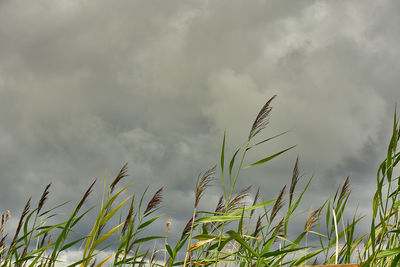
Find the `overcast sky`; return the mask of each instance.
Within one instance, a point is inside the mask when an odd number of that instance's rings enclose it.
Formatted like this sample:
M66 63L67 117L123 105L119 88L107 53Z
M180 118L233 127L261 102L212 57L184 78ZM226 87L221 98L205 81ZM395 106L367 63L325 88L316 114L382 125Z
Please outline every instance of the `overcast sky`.
M228 0L150 0L143 1L127 0L108 1L68 0L0 0L0 211L10 210L17 218L28 196L39 197L46 183L53 182L49 197L52 204L71 199L77 201L94 178L100 179L96 188L99 192L106 167L111 180L126 161L129 165L130 178L139 189L150 183L152 192L165 185L165 220L169 218L179 224L191 217L193 201L192 189L199 173L218 163L224 129L227 130L227 154L231 153L246 140L251 125L260 108L271 97L276 94L269 125L258 138L265 138L290 129L288 134L260 147L249 154L248 163L295 144L296 148L266 165L244 171L238 188L250 184L260 187L264 199L274 199L278 190L289 181L296 156L300 156L301 172L306 178L316 174L308 196L320 204L350 174L353 191L352 206L362 211L370 207L375 184L376 169L384 154L390 134L395 103L399 100L400 66L400 2L395 0L258 0L250 1ZM204 200L202 204L213 209L219 196L220 189L217 185Z

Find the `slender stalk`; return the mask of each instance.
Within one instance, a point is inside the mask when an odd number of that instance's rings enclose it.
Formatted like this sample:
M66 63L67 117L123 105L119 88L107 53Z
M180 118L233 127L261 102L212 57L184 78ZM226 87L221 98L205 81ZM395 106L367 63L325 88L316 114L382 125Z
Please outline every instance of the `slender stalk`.
M339 247L339 238L338 231L336 214L334 209L333 208L332 212L334 219L335 232L336 238L336 243L335 250L336 248L335 255L335 263L336 265L338 261Z
M194 209L192 220L191 227L189 235L187 250L185 254L184 264L183 267L186 267L188 255L189 255L189 250L191 246L192 235L194 224L195 219L196 215L196 209Z

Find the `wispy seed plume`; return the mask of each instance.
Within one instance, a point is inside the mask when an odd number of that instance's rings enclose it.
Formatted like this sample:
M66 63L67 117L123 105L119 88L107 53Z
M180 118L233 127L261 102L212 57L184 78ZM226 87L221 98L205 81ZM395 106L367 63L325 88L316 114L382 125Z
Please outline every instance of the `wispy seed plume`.
M262 130L265 128L269 121L269 115L272 109L272 107L270 107L270 105L272 101L276 96L275 94L271 99L269 99L265 105L262 108L258 114L252 126L251 130L249 134L248 140L250 140L255 136Z
M39 248L42 248L44 246L46 238L47 238L48 234L48 232L45 232L45 233L42 238L40 244Z
M129 209L129 211L125 220L122 230L122 235L124 235L127 228L131 221L131 220L133 213L133 205L131 205Z
M255 196L253 202L252 206L255 206L257 202L258 201L260 188L258 188ZM250 218L252 217L255 211L254 209L252 210L251 210L250 214Z
M37 210L37 214L39 213L47 199L49 193L49 189L51 185L51 183L49 183L46 187L42 194L42 195L38 204Z
M221 196L218 201L217 205L215 209L215 213L218 214L216 213L220 213L224 212L224 208L225 206L224 202L224 198L225 197Z
M253 237L257 237L261 229L262 223L262 217L260 216L259 215L256 223L256 225L253 235Z
M270 219L270 223L274 219L279 211L284 205L285 204L283 199L283 195L284 195L286 188L286 184L281 190L273 207L271 212Z
M96 180L94 180L94 181L89 187L82 198L77 207L76 210L79 210L82 206L92 191L93 187L96 182Z
M341 192L339 196L338 202L339 200L339 202L350 192L349 177L348 175L342 187Z
M319 215L324 205L310 213L308 217L306 222L305 227L306 232L310 231L315 225L319 218Z
M293 169L291 183L289 193L289 206L291 205L295 188L298 182L299 178L299 171L298 167L299 163L299 157L297 157L296 160L295 165Z
M5 227L9 218L11 215L10 211L8 210L4 213L2 213L1 217L0 232L0 236L3 236L5 231Z
M16 241L19 233L22 227L25 216L29 213L30 208L30 204L31 198L29 198L21 214L20 218L15 234L11 243L10 242L9 253L14 248L15 244Z
M162 201L162 195L163 187L162 187L153 195L152 199L149 202L145 210L144 215L152 210L157 208Z
M278 231L278 235L276 236L283 237L284 239L285 235L284 230L284 225L285 217L283 217L276 227L277 227ZM279 240L275 239L275 243L276 242Z
M110 194L111 192L111 195L114 190L116 185L124 178L128 176L127 172L128 168L128 163L125 163L114 180L111 184L110 187Z
M251 185L246 188L243 189L232 199L228 205L227 210L229 212L231 212L235 210L243 208L245 204L244 201L244 200L248 195L252 186Z
M197 217L197 213L195 216L192 216L185 226L182 232L181 236L181 240L191 231L193 222L196 218Z
M214 179L215 172L216 170L216 166L213 167L205 172L201 178L199 176L196 183L195 200L194 208L195 207L196 209L201 198L204 193L205 189L210 186L210 184Z

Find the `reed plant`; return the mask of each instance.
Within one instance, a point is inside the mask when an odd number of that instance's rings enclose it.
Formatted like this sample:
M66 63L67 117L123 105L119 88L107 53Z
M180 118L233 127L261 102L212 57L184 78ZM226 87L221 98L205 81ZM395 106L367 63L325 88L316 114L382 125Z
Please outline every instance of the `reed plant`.
M120 171L108 186L106 174L100 203L96 206L86 207L96 181L92 182L65 220L52 224L60 208L66 206L68 202L46 209L51 184L46 186L37 205L33 205L30 197L22 211L14 235L8 236L7 229L11 212L6 211L1 215L0 234L0 266L59 266L61 255L72 249L81 249L81 258L68 266L262 266L301 266L319 264L341 264L358 263L364 266L400 266L400 182L398 172L400 154L397 150L400 133L395 111L392 135L387 151L387 156L379 166L376 179L377 187L371 210L371 224L369 233L362 233L358 225L366 217L355 215L351 218L345 218L351 193L349 176L330 198L320 200L321 204L315 209L310 209L304 222L300 222L302 201L314 177L306 179L300 173L300 158L296 158L288 181L275 196L262 196L259 189L254 192L252 186L237 188L240 177L247 168L258 168L295 147L290 145L246 166L246 156L254 150L286 133L258 140L263 130L268 124L275 95L262 107L253 123L246 141L231 155L227 155L227 133L223 135L219 164L219 168L213 166L199 175L194 189L193 212L189 215L179 237L172 238L168 235L172 224L167 220L165 235L155 235L154 222L162 218L161 205L164 189L160 188L149 198L149 186L138 197L130 184L122 186L121 181L127 179L127 164L123 165ZM209 187L220 181L221 196L212 211L199 210L199 203ZM79 233L79 223L86 218L94 218L89 233ZM107 251L108 255L104 258L98 258L101 251ZM164 244L162 248L153 246L156 241ZM299 229L298 224L304 224L304 229Z

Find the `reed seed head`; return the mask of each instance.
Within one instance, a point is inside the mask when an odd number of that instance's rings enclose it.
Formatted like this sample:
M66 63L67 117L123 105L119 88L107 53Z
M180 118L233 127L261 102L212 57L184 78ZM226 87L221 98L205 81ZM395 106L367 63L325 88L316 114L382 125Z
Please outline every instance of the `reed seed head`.
M251 130L249 134L248 140L250 140L255 136L262 130L265 128L269 121L269 115L272 109L272 107L270 107L270 105L272 101L276 96L275 94L272 98L270 98L262 108L258 114L252 126Z
M253 235L253 237L257 237L261 229L262 223L262 217L259 215L257 220L255 229Z
M27 202L21 214L17 228L15 234L11 243L10 242L9 253L14 248L15 244L16 241L19 233L22 227L25 216L29 213L30 207L30 205L31 197L30 197Z
M162 201L162 195L163 187L161 187L153 196L151 200L149 202L145 210L144 214L146 214L151 211L157 208Z
M259 192L260 188L258 188L255 196L253 202L252 206L255 206L258 200L259 196ZM254 209L252 210L251 210L250 214L250 218L252 217L255 211Z
M321 212L324 205L322 205L322 206L315 210L309 213L309 215L306 222L305 227L306 232L309 232L315 225L319 218L319 216Z
M2 213L1 217L0 232L0 236L3 236L4 234L6 225L8 220L11 215L9 214L11 214L9 210L8 210L4 213Z
M181 236L181 240L184 239L185 236L191 231L193 222L196 219L197 215L196 213L195 215L191 217L185 226L182 232Z
M49 193L49 189L51 185L51 183L49 183L46 187L42 194L42 195L38 204L37 210L37 214L39 213L42 208L44 204L47 199Z
M133 205L131 205L129 209L129 211L125 220L122 230L122 235L124 235L126 230L128 226L131 221L131 220L133 213Z
M350 193L350 187L349 180L349 176L347 176L345 181L342 187L339 197L338 202L340 202L344 197Z
M46 233L44 234L40 243L40 248L42 248L44 246L46 237L48 236L48 232L44 232Z
M128 168L128 163L125 163L112 183L111 182L110 189L110 194L112 194L114 190L116 185L124 178L128 176L127 172Z
M291 183L289 193L289 206L291 205L295 188L298 182L299 178L299 171L298 167L299 163L299 157L297 157L296 160L295 165L293 169Z
M249 193L252 186L251 185L241 190L229 203L227 209L228 212L231 212L235 210L243 208L245 205L244 199L248 196Z
M286 188L286 184L281 190L273 207L271 211L270 220L271 223L276 216L279 211L284 205L285 204L283 199L283 195L284 195Z
M217 214L218 213L223 213L224 211L225 206L224 202L224 198L222 195L219 199L216 207L215 210L216 216Z
M216 166L213 166L213 167L205 172L201 178L200 179L200 174L199 176L196 183L195 200L194 208L195 207L196 209L201 198L204 193L205 189L211 185L211 183L214 179L215 172L216 170Z
M284 226L285 217L283 217L276 227L277 227L278 231L278 235L276 235L283 238L285 237ZM277 240L278 239L275 239L275 243Z
M82 206L92 191L93 187L96 182L96 178L91 185L89 187L85 193L81 200L78 204L77 209L76 207L77 212Z

